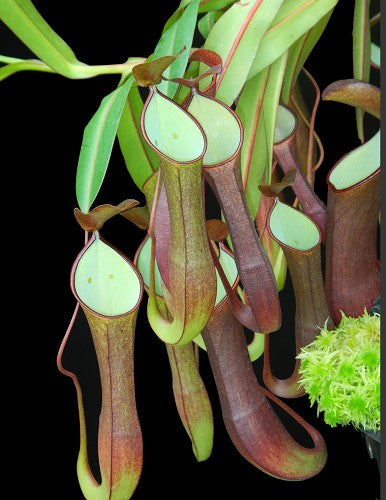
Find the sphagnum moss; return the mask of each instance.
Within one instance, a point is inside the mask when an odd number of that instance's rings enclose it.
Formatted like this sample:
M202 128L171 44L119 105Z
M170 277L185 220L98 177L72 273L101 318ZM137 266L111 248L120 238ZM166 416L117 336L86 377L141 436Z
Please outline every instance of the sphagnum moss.
M380 429L380 318L379 314L371 315L365 312L361 317L353 318L343 315L339 325L334 331L329 331L324 327L316 339L306 347L302 349L298 357L301 361L300 371L301 375L300 383L308 394L312 405L317 402L318 414L324 411L324 419L327 424L334 427L338 424L343 425L351 424L357 428L376 431Z

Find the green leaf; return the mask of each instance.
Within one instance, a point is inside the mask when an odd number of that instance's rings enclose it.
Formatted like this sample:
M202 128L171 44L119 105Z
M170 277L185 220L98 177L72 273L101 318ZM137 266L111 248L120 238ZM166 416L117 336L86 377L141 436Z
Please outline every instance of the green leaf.
M250 2L237 2L218 20L209 34L203 47L219 54L223 62L223 71L217 81L218 86L216 96L230 106L239 94L246 80L260 42L267 29L276 15L283 0L255 0ZM204 88L207 83L203 83L200 88ZM200 72L204 71L203 66Z
M308 31L301 51L298 58L295 71L294 80L296 80L298 75L306 60L320 38L324 31L332 15L334 9L332 8Z
M0 18L18 37L25 45L50 67L59 73L71 78L79 65L83 65L77 59L73 51L62 38L57 35L41 16L30 0L2 0L0 3Z
M268 80L263 101L262 114L265 129L267 156L266 183L270 185L271 181L272 158L273 152L273 146L275 138L275 131L277 114L282 86L288 55L288 51L287 51L273 63L270 67Z
M290 97L290 94L297 79L300 71L312 50L321 36L334 10L332 9L324 16L309 30L303 35L290 47L289 52L286 70L283 81L282 98L283 103L288 105Z
M56 72L68 78L75 79L89 78L101 74L121 74L130 71L137 62L138 58L133 62L128 62L124 64L100 65L90 66L79 61L72 50L68 45L48 24L39 13L30 0L0 0L0 18L19 39L46 64ZM35 67L23 67L19 66L17 70L26 69L35 69ZM3 72L8 77L11 73L7 73L11 68ZM142 58L138 59L142 62Z
M235 0L201 0L200 3L198 12L201 13L222 9L235 2ZM177 9L168 20L164 26L163 33L167 31L181 16L184 8L192 2L192 0L182 0L178 8Z
M221 11L211 11L213 12L209 12L198 21L197 26L200 33L203 37L205 39L207 38L214 25L222 15L224 13Z
M226 7L231 4L235 3L235 0L202 0L200 1L199 12L202 13L211 11L215 11Z
M181 16L185 7L193 0L181 0L180 4L177 9L170 17L165 24L163 29L163 33L165 33L172 25L176 23Z
M128 93L134 80L131 76L126 83L116 89L103 99L97 111L88 124L85 129L79 158L76 179L76 193L78 204L83 213L87 213L96 197L102 184L106 172L123 107Z
M369 12L370 0L356 0L355 2L353 28L353 75L354 79L369 82L370 74L370 66L371 44L369 18ZM364 114L363 110L357 108L356 113L356 117L358 136L363 143L364 141L363 118Z
M270 174L272 162L272 155L277 111L279 103L280 92L286 64L287 52L270 67L264 70L246 83L235 110L244 125L244 140L241 152L241 166L243 182L248 207L252 218L255 218L259 205L261 194L258 187L263 181L264 173L266 185L270 183Z
M154 152L144 139L141 130L140 120L143 107L143 102L137 87L133 86L130 91L123 108L117 132L120 147L127 168L134 182L141 191L144 184L151 176L158 167L158 161Z
M250 71L248 77L251 78L269 65L287 50L298 39L309 30L324 16L335 6L338 0L286 0L282 4L278 13L261 41Z
M187 64L195 30L198 11L199 0L192 0L178 21L177 21L165 32L164 32L155 49L153 56L154 59L164 56L176 55L184 47L186 47L184 52L178 57L174 63L169 66L164 73L164 77L170 79L178 77L183 77ZM169 81L162 81L158 86L159 90L169 97L173 97L179 85Z
M247 81L239 100L236 109L236 113L241 119L244 129L244 139L241 151L241 168L244 190L245 190L247 203L252 218L255 217L259 205L260 193L258 186L262 181L267 161L267 156L265 132L264 124L261 115L262 105L269 74L269 68L267 68L253 78Z
M16 59L15 61L11 62L0 68L0 81L1 81L17 72L28 70L52 73L55 73L55 71L43 62L39 60L28 60Z
M309 31L296 40L295 42L289 49L288 54L288 58L286 70L283 81L282 95L281 97L284 104L288 105L289 103L291 91L296 80L295 78L295 74L298 62L305 42L310 32Z

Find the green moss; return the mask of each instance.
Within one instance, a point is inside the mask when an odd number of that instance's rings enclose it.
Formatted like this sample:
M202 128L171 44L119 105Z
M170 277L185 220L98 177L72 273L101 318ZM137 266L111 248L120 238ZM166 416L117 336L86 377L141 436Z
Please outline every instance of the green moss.
M345 380L349 380L356 376L356 370L355 366L349 361L345 360L344 361L343 360L338 368L338 377L341 379Z
M379 365L380 361L380 355L379 350L370 349L365 351L361 354L361 360L364 365L369 368L375 368Z
M339 417L332 412L326 412L324 416L325 423L331 426L332 427L336 427L336 426L339 422L340 424Z
M298 357L301 361L300 371L301 375L301 384L309 395L311 406L316 402L318 414L323 411L326 424L331 426L352 424L356 427L375 431L380 429L380 314L369 315L366 311L363 316L352 318L343 315L341 322L335 330L329 331L324 327L315 341L302 349Z

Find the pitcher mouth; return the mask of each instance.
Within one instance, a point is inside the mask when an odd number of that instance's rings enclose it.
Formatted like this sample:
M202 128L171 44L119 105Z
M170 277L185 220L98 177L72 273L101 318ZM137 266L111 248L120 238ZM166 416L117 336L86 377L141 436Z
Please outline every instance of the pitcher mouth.
M203 129L199 122L195 118L191 113L184 108L181 107L174 101L160 91L155 87L151 87L150 91L145 103L141 116L141 129L145 139L152 148L157 154L160 157L167 161L168 163L176 165L190 165L201 161L203 158L207 150L207 139ZM202 135L204 144L202 152L195 158L190 160L184 161L180 161L173 158L169 156L160 150L153 142L146 131L145 122L145 117L147 109L150 103L152 97L155 93L159 94L165 99L177 106L186 114L199 129Z
M105 319L115 319L127 316L131 314L139 308L143 295L144 285L142 277L135 265L130 260L126 255L105 240L98 234L98 238L116 252L119 256L123 258L132 269L136 275L139 281L139 290L138 299L132 308L124 313L113 315L109 315L98 312L86 304L79 295L76 289L75 282L75 274L79 263L84 254L87 250L95 241L97 237L96 233L93 233L87 243L79 253L74 262L71 269L70 287L75 297L81 306L95 316Z
M240 139L237 148L233 154L229 157L222 161L218 163L212 164L205 164L203 161L203 168L210 169L225 165L234 161L238 156L240 154L244 139L244 128L240 118L235 112L224 103L216 98L205 94L197 89L192 89L191 94L185 105L187 109L192 101L195 93L205 98L215 102L220 105L224 107L227 111L231 113L237 122L239 127L240 133Z
M326 181L328 185L332 190L333 192L338 193L343 193L354 189L368 182L373 178L380 174L381 167L379 167L365 178L350 186L340 189L335 187L333 183L330 180L330 176L335 166L331 169L331 170L327 176ZM343 158L347 156L350 153L347 153Z

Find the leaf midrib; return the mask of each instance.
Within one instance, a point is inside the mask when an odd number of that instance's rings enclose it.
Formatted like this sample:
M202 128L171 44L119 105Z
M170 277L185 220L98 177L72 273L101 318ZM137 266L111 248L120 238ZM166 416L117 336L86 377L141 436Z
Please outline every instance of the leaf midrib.
M91 175L88 176L87 189L88 196L87 199L88 201L87 206L88 206L87 210L89 210L91 203L88 202L91 198L92 187L94 176L96 169L96 160L98 156L99 148L100 141L103 134L105 124L109 113L120 92L121 88L114 91L113 99L110 99L106 106L105 110L102 114L102 119L98 128L97 139L93 145L93 150L91 159L89 165L90 163L92 167L89 172Z
M257 10L262 4L263 0L257 0L256 4L251 10L244 21L234 41L226 59L223 65L222 73L220 74L218 78L216 87L219 88L225 75L228 68L235 54L237 49L241 42L242 38Z
M270 34L275 32L275 30L279 29L282 25L288 23L291 19L295 17L300 13L301 13L313 4L317 3L320 0L309 0L309 1L301 5L301 6L294 10L289 14L277 23L267 30L263 38L263 39L269 36L270 36Z

